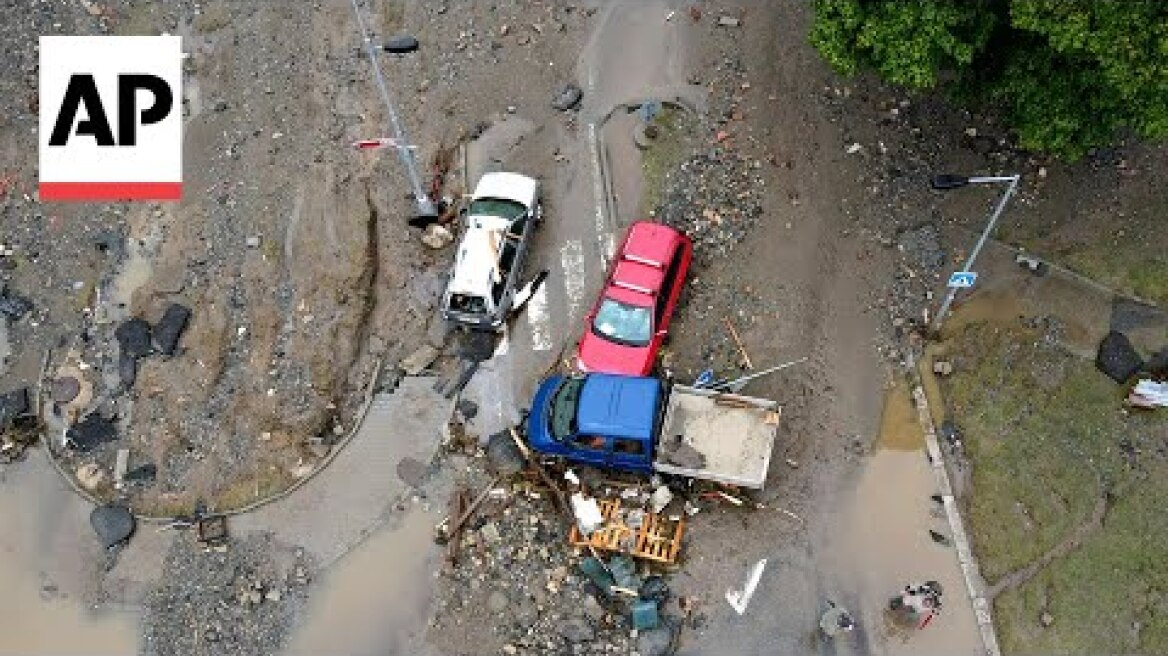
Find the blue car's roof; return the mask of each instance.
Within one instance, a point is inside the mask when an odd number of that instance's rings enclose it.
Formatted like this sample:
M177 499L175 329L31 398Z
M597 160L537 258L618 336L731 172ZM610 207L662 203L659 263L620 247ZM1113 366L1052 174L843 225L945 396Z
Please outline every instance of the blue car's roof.
M651 439L661 386L656 378L619 376L606 374L593 374L588 376L582 391L577 412L577 427L580 434L646 439Z

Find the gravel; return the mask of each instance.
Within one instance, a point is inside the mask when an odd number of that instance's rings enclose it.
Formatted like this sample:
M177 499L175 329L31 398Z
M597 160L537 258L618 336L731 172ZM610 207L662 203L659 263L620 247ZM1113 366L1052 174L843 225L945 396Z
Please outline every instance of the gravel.
M206 653L236 656L267 656L278 652L303 612L308 598L309 584L316 575L316 567L302 550L286 546L265 533L230 542L224 550L201 549L189 534L179 534L166 557L160 585L149 593L146 602L143 653L148 656L164 656Z

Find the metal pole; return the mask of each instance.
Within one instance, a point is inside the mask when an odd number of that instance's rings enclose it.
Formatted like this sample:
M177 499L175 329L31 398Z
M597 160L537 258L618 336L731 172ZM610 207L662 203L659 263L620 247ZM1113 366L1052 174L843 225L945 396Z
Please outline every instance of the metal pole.
M1015 191L1020 179L1019 175L1012 176L978 177L969 178L970 183L985 183L1010 182L994 210L986 226L968 257L961 271L971 271L978 254L987 241L1004 209ZM943 320L949 309L958 291L957 287L950 287L946 296L933 321L933 332L939 331Z
M391 98L388 86L381 70L374 45L366 27L356 0L351 0L358 27L372 67L379 92L387 110L399 158L406 168L416 204L417 217L430 219L438 217L437 209L424 191L413 153Z

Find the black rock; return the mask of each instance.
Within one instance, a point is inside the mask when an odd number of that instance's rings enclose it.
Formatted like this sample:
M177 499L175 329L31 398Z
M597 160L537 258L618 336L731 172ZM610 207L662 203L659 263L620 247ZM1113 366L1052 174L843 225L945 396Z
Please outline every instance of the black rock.
M1141 369L1144 362L1129 340L1123 333L1111 331L1099 344L1096 360L1096 367L1115 381L1121 384L1125 382Z
M74 450L81 452L88 452L105 443L113 441L117 438L117 430L113 420L105 418L98 413L91 413L79 422L68 429L66 436L68 442Z
M133 534L135 527L135 518L125 506L117 505L98 506L91 512L90 519L91 525L104 547L108 549L126 540Z
M116 328L115 333L121 352L135 358L147 356L152 352L151 337L151 328L148 322L139 318L131 318L124 322Z
M467 398L460 398L457 404L457 408L462 417L467 420L471 420L477 415L478 409L478 405L473 401Z
M187 325L191 312L189 308L177 303L171 303L155 327L153 332L154 342L159 352L164 355L172 355L177 347L179 340Z
M12 421L30 412L30 402L27 388L20 388L0 395L0 429L7 427Z
M18 321L34 308L31 300L24 296L12 293L5 288L0 291L0 314L5 316L14 321Z
M419 46L419 42L415 37L407 35L403 35L390 38L383 45L383 49L388 52L396 54L400 54L412 52L417 50Z
M157 467L152 463L147 463L129 470L124 477L125 482L147 485L153 483L157 475Z
M511 437L508 430L491 435L488 439L486 454L491 469L501 476L509 477L523 470L526 465L524 457Z

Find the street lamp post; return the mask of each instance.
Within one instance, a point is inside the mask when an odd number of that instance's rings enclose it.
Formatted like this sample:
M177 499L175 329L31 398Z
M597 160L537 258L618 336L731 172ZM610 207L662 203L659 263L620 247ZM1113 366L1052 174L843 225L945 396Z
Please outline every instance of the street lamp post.
M376 53L376 48L366 27L356 0L351 0L353 9L365 48L373 70L376 83L387 111L396 149L400 160L406 169L414 198L416 215L408 222L413 226L422 227L435 221L439 214L435 205L423 188L420 175L418 171L413 149L408 141L390 94L389 88L382 73ZM412 39L394 39L385 44L385 49L390 52L399 53L409 52L417 48L417 41Z
M1020 179L1020 175L1000 176L963 176L946 174L935 176L931 181L931 185L934 189L947 190L974 184L995 184L1008 183L1007 188L999 200L978 240L969 254L960 272L972 272L974 263L980 251L988 239L1007 204L1015 192ZM933 331L938 332L960 287L951 283L946 296L933 320Z

